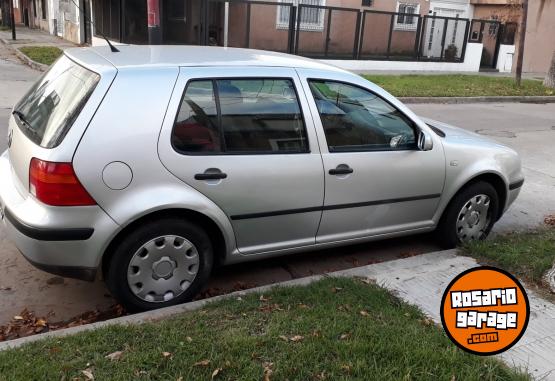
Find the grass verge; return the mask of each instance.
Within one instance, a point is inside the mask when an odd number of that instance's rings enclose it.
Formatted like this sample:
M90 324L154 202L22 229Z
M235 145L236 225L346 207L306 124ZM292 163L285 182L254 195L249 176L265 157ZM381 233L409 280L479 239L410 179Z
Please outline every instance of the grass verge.
M521 87L516 86L513 78L507 77L498 77L475 75L462 75L364 75L365 78L384 88L395 96L400 97L461 97L484 96L550 96L555 95L555 90L544 87L540 81L534 80L523 80Z
M401 301L382 288L358 280L329 278L305 287L279 288L263 295L251 294L240 299L228 299L211 304L200 310L159 322L137 326L113 326L64 338L41 341L0 353L0 379L62 379L87 378L119 380L140 379L188 380L197 379L271 380L402 379L470 379L501 380L529 379L526 375L515 372L496 359L467 354L452 344L440 328L426 319L418 309Z
M32 60L39 63L47 65L51 65L58 57L62 55L63 51L57 47L45 46L27 46L19 48L20 51Z
M542 277L546 271L552 267L555 260L555 229L549 229L545 228L537 231L513 233L497 236L491 239L477 242L465 246L465 252L474 257L480 262L494 265L502 268L510 272L518 277L535 283L541 285Z

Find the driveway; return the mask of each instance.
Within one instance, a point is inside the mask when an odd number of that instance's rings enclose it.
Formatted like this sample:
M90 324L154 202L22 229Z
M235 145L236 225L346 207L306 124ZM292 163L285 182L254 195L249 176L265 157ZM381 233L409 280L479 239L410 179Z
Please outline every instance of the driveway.
M499 230L524 228L538 224L546 213L555 209L555 172L552 162L546 159L555 141L555 105L413 105L419 114L453 123L472 130L481 130L516 148L523 156L526 169L527 181L521 197L508 214L500 221ZM56 277L35 269L25 261L14 246L6 239L4 231L0 227L0 326L26 308L42 316L51 313L49 321L61 321L94 309L104 310L114 303L101 282L90 283ZM310 275L338 270L430 252L439 249L430 235L410 237L303 254L218 269L204 293L208 295ZM23 65L0 44L0 137L6 135L10 109L40 73L30 69ZM5 138L0 138L0 152L6 148Z

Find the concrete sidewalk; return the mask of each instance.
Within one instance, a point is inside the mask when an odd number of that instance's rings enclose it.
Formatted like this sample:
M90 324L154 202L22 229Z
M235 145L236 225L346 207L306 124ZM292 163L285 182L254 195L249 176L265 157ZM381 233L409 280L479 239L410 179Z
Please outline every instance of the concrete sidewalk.
M448 250L365 266L324 275L302 278L194 302L181 305L92 324L0 343L0 350L12 348L48 337L59 337L110 325L137 324L151 322L189 311L197 309L212 301L224 298L232 298L254 292L264 292L271 288L278 286L286 287L297 285L305 285L320 279L325 276L336 276L361 277L373 279L380 285L391 291L407 302L417 306L440 326L441 322L439 314L442 295L449 282L457 275L467 269L478 266L477 262L471 258L457 255L456 250ZM539 296L533 291L528 289L531 313L527 331L518 343L511 349L499 356L504 361L511 366L518 367L528 372L536 379L555 380L555 317L555 305Z
M27 65L34 69L41 71L47 70L49 66L38 62L34 61L20 51L20 48L28 46L52 46L62 49L78 46L70 42L41 30L37 29L31 29L21 26L16 26L16 40L12 40L12 35L10 30L6 31L0 31L0 42L4 44L9 49L22 61Z
M10 30L4 31L0 31L0 40L6 44L16 48L24 46L55 46L61 49L69 47L75 47L76 45L57 36L52 35L45 31L37 29L31 29L18 25L16 27L16 40L12 40L12 35Z

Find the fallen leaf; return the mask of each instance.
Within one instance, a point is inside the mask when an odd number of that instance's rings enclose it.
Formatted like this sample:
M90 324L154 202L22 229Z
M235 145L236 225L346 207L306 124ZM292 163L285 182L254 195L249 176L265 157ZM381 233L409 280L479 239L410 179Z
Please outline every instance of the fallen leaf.
M198 367L198 366L205 367L209 365L210 364L210 360L206 359L199 361L193 364L193 366Z
M365 316L369 316L369 313L367 311L363 310L362 309L359 313L361 314L359 315Z
M47 326L47 321L43 319L38 319L35 324L36 326L43 327Z
M348 333L343 333L345 334L341 334L339 338L341 340L345 340L349 338L350 336L350 334Z
M170 358L172 357L172 353L168 352L162 352L162 356L165 358Z
M289 340L286 336L282 335L280 335L279 338L285 341L289 341Z
M270 381L270 376L272 375L273 371L272 369L273 363L270 363L266 362L263 364L264 372L263 377L263 381Z
M120 360L123 354L123 352L121 351L117 351L112 353L111 353L105 356L105 358L110 359L108 360L115 361Z
M375 284L375 280L370 278L361 278L360 281L366 284Z
M350 373L351 371L351 367L348 365L342 365L341 368L341 370L346 371L344 372Z
M259 299L261 301L268 301L272 298L270 297L266 298L266 297L263 296L265 295L261 295Z
M24 318L22 317L23 316L17 315L12 319L17 320L24 320Z
M216 368L212 373L211 378L214 379L222 370L222 368Z
M427 318L423 318L425 319L421 319L421 323L427 326L435 325L434 324L434 323L433 319Z
M303 336L299 335L294 335L296 336L292 336L289 340L293 342L296 342L301 341L305 338Z
M188 343L189 341L189 343L193 341L193 339L191 337L187 336L186 339Z
M91 370L92 369L86 369L81 371L81 373L89 380L94 380L94 376Z

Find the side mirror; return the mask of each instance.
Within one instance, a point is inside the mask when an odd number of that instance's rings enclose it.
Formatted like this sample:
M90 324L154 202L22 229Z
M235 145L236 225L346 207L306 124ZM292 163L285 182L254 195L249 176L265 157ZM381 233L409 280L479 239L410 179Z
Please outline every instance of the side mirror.
M433 146L433 142L432 138L427 132L420 130L418 136L418 141L417 145L419 150L423 151L427 151L432 150Z

